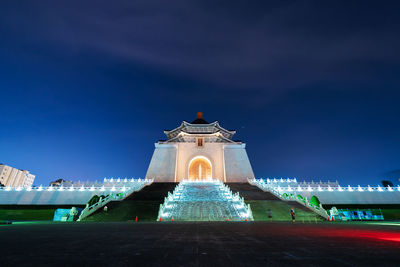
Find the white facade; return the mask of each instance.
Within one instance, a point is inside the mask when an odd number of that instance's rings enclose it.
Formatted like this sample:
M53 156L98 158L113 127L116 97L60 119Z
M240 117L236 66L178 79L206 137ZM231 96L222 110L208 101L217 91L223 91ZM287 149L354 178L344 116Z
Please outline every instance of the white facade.
M400 204L400 184L396 187L383 187L379 186L375 187L367 186L368 187L354 186L340 186L337 182L335 183L327 182L329 183L298 183L296 179L255 179L253 180L249 180L250 184L257 185L260 189L271 192L280 197L284 194L289 195L293 195L296 200L298 195L299 195L310 200L312 196L316 196L322 204L330 204L334 205L345 204L349 205L372 204Z
M26 170L21 170L2 164L0 164L0 183L7 187L28 187L32 186L35 176L28 171Z
M245 144L241 142L231 140L236 131L227 130L221 127L218 122L208 123L202 119L201 112L193 123L184 122L176 129L169 131L164 131L168 138L166 141L160 141L155 144L155 149L146 176L149 179L154 179L155 182L179 182L185 179L213 179L220 180L224 182L247 182L248 178L254 178L254 174L245 149Z
M122 193L127 194L141 190L145 186L150 185L153 181L149 180L139 179L122 180L118 179L109 179L106 181L105 179L103 184L76 187L75 186L65 187L63 185L55 187L43 187L41 186L32 188L30 187L25 188L17 187L6 187L0 188L0 205L85 205L93 195L105 195Z
M366 191L361 191L356 190L351 192L347 191L341 191L343 192L335 191L332 192L328 191L317 191L311 192L307 191L301 192L295 192L296 194L300 194L304 197L311 199L312 196L316 195L322 204L331 204L335 205L344 204L369 204L373 205L382 204L400 204L400 193L398 190L388 191L372 191L374 192Z

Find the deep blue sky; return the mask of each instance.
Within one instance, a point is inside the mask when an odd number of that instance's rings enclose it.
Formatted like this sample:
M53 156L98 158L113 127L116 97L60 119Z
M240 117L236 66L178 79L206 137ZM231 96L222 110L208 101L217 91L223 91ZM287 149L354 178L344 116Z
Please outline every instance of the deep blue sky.
M193 121L196 111L203 111L206 121L218 120L224 128L237 130L236 138L246 142L249 157L257 177L275 176L338 180L344 184L377 184L389 172L400 169L400 48L400 1L279 1L275 4L267 4L263 1L108 1L1 1L0 13L0 162L22 169L27 169L37 175L35 184L45 184L57 178L72 179L101 179L105 177L144 177L156 141L164 138L162 130L175 128L182 120Z

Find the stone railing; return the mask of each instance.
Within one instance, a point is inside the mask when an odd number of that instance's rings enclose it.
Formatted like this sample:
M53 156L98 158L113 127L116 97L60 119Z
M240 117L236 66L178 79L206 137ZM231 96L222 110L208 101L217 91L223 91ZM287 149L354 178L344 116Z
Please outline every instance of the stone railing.
M292 186L282 187L278 186L277 188L282 191L292 192L293 191L300 192L305 191L314 192L312 191L325 192L323 191L332 192L336 191L341 192L345 192L343 191L350 192L388 192L399 191L400 193L400 186L394 187L382 187L378 185L377 187L372 187L368 185L367 187L361 187L360 185L356 186L351 186L349 185L345 187L339 186L341 185L336 186L320 187L322 186L313 187L309 186L303 187L300 185L296 186L298 187L290 187Z
M111 201L119 200L123 199L118 196L118 194L111 194L107 196L104 199L100 197L100 200L94 204L90 206L87 204L85 208L86 209L83 209L77 221L80 221L89 216L99 209L103 207Z
M151 184L154 180L152 179L145 179L138 181L134 184L132 182L131 187L123 187L121 191L121 193L112 193L105 197L104 199L100 197L100 200L94 204L90 206L87 204L85 208L81 213L78 219L78 221L80 221L89 216L99 209L103 207L107 204L112 201L120 201L124 199L133 193L139 191L144 187Z

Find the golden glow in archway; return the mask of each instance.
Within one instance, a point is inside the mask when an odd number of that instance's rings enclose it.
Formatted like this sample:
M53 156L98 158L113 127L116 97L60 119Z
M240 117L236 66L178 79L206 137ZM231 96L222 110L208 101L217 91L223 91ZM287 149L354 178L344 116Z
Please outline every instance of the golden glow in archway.
M212 179L212 166L210 161L205 157L201 156L197 156L190 161L188 169L188 176L189 180L197 180L208 179Z

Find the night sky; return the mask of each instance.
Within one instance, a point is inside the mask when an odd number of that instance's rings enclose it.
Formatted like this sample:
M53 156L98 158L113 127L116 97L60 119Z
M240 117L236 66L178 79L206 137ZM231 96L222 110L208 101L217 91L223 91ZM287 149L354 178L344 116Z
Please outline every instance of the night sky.
M247 151L256 177L296 177L302 180L338 180L343 184L377 185L390 171L394 182L400 166L400 15L400 1L279 1L275 4L268 4L264 1L152 1L40 1L21 1L1 1L0 13L0 162L22 169L27 169L37 175L34 185L46 184L58 178L74 180L100 180L106 177L144 177L154 149L154 142L165 138L162 130L175 128L184 120L191 122L199 111L203 111L205 119L210 122L218 120L224 128L237 130L236 139L247 143Z

